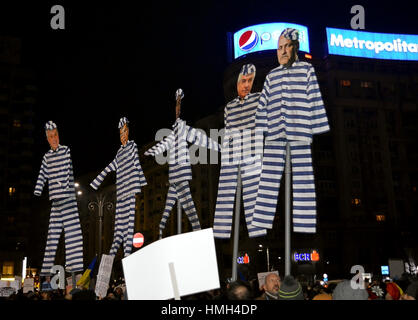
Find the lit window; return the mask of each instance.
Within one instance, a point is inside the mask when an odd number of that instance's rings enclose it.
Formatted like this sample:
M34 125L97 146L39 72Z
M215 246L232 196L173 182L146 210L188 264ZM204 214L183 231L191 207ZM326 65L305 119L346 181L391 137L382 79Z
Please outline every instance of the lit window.
M352 205L356 206L360 206L361 204L361 199L357 198L353 198L351 201Z
M381 222L385 221L385 215L376 215L376 221Z
M371 88L373 87L373 83L369 81L361 81L361 87L364 88Z
M9 187L9 196L13 196L16 192L16 189L13 187Z
M13 127L20 128L21 126L21 121L19 120L14 120L13 123Z
M347 87L351 86L351 81L349 80L340 80L340 86L345 87Z
M7 261L3 263L2 270L2 276L13 276L14 274L14 262L8 261Z

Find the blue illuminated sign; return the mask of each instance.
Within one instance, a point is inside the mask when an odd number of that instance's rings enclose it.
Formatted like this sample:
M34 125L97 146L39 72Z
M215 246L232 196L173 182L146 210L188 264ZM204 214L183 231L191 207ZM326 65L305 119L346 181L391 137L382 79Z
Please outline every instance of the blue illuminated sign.
M294 253L293 257L295 262L304 261L310 261L315 262L319 261L319 253L315 250L313 250L312 253Z
M240 264L249 264L250 260L248 255L246 252L244 256L243 256L238 257L237 259L237 263Z
M300 51L309 52L309 47L308 28L302 25L290 23L268 23L266 24L262 24L250 26L237 31L233 36L234 48L234 57L235 59L243 55L254 52L268 50L277 50L278 39L282 31L286 28L296 28L299 32Z
M380 59L403 60L409 60L418 61L418 35L387 34L383 33L374 33L361 31L349 30L330 28L326 28L328 48L329 55L330 54Z
M381 271L382 275L389 275L389 266L381 266Z

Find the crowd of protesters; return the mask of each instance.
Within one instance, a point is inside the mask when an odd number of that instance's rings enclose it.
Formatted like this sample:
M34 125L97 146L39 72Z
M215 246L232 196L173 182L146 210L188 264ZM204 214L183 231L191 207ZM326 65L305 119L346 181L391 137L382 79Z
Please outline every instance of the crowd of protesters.
M325 283L321 282L309 283L302 277L287 276L282 279L274 273L266 276L264 283L260 286L257 279L246 281L227 281L218 289L182 297L183 300L416 300L418 291L418 278L404 273L400 279L390 280L375 278L360 283L349 280L335 280ZM76 288L67 293L65 290L48 288L43 287L39 292L30 291L24 294L22 289L6 298L0 298L4 300L65 300L127 300L126 287L122 281L112 283L105 297L97 297L93 289L84 289Z

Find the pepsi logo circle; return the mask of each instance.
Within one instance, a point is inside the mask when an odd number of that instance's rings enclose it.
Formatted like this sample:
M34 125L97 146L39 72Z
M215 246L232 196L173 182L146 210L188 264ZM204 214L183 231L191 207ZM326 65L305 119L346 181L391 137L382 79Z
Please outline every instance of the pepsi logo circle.
M248 30L241 35L239 39L239 48L244 51L249 51L251 50L257 45L259 38L258 34L254 31L252 30Z

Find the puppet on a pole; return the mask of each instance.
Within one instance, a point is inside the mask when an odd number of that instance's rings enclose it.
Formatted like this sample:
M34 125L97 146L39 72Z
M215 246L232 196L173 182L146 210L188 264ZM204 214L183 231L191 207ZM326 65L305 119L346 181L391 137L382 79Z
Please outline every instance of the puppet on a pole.
M182 206L191 224L193 232L201 229L200 223L193 200L190 189L189 182L192 178L192 173L188 146L187 142L206 148L218 151L219 147L218 143L205 135L202 131L197 130L187 125L185 121L180 118L181 102L184 96L182 89L176 90L176 120L172 127L173 129L171 133L161 141L145 152L145 155L156 156L168 150L169 158L169 189L167 195L165 209L159 227L159 237L161 239L168 219L175 204L177 202L178 206Z
M68 146L60 145L59 135L57 125L52 121L48 121L45 126L45 131L47 140L50 146L50 150L44 155L34 192L35 196L40 196L46 182L48 182L49 194L49 198L52 202L46 247L40 275L45 276L51 275L51 269L54 265L55 257L60 237L63 230L65 235L66 271L73 273L83 271L83 242L74 184L73 169L70 150Z
M264 138L264 145L261 176L252 223L254 226L272 229L277 205L280 183L285 170L285 275L290 274L290 177L292 173L293 204L293 231L300 233L316 233L316 198L313 167L312 166L311 146L313 135L324 133L330 130L328 120L313 66L307 62L299 61L297 53L299 48L299 31L289 27L281 33L278 43L277 56L280 65L269 72L265 80L256 114L256 122L257 134Z
M110 250L109 255L114 257L122 243L124 250L124 258L132 252L132 248L134 231L136 194L141 192L141 188L147 184L142 168L140 164L137 145L133 140L129 140L129 134L128 119L124 117L120 119L118 127L120 135L121 145L113 161L92 181L90 185L93 189L97 190L105 178L107 174L112 171L116 171L116 209L113 241Z

